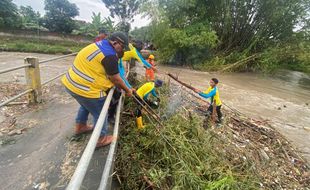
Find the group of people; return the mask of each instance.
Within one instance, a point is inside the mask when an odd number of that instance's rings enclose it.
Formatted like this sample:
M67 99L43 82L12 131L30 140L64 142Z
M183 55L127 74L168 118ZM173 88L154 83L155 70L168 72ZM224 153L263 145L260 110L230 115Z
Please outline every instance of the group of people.
M122 91L129 97L136 96L145 103L150 104L154 103L148 100L151 93L156 99L157 104L160 100L155 89L163 85L163 81L155 78L155 74L156 68L154 55L151 55L145 60L140 53L141 49L133 44L129 43L128 37L123 32L116 32L110 35L98 36L95 42L83 48L77 55L71 67L62 79L62 82L67 92L78 102L80 106L76 117L75 134L79 134L91 132L96 124L110 88L116 87L113 96L113 100L110 105L108 116L104 122L100 137L97 143L97 148L108 145L113 141L113 136L108 135L108 118L113 118L115 113L115 109L117 101ZM123 63L133 59L143 64L146 69L146 83L136 90L131 86L126 77L126 70ZM219 119L221 116L220 110L221 104L217 87L218 79L212 79L212 84L207 91L204 92L197 90L197 93L203 97L207 98L211 97L211 101L216 103ZM136 113L136 120L138 128L144 128L142 120L142 108L138 106ZM89 114L93 115L93 127L87 124ZM209 108L210 112L214 109Z

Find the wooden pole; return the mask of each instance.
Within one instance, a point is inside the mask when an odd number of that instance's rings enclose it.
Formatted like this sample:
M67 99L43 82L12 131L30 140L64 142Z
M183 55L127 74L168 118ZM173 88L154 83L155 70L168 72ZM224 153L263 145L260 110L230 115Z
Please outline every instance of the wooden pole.
M178 79L175 75L174 77L171 73L166 74L182 85L190 89L191 90L195 91L197 89L195 88L194 87L179 80Z

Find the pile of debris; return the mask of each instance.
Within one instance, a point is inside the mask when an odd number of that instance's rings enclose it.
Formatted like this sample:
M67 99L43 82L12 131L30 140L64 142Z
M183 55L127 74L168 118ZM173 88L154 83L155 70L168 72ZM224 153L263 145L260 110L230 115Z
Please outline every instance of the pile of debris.
M268 121L260 121L244 117L237 112L224 109L225 119L221 127L208 123L209 128L203 128L205 118L204 111L208 105L205 101L196 98L177 84L172 83L167 87L162 89L160 93L163 100L161 104L160 115L165 117L162 121L166 127L157 128L148 121L144 130L136 130L134 119L127 115L123 117L123 126L121 130L118 153L116 163L116 175L123 189L173 189L260 189L307 189L310 185L310 171L309 166L285 138L269 125ZM127 102L125 108L127 112L133 108L132 102Z
M65 101L66 97L62 97L59 93L55 93L55 91L63 91L61 84L52 84L42 88L43 98L43 104L38 104L28 105L27 95L22 96L15 101L12 102L7 105L0 108L0 145L10 143L9 141L2 139L8 136L19 135L36 124L35 121L29 121L26 126L25 124L20 126L23 128L19 128L16 121L19 116L30 111L40 109L44 104L46 102L56 99L59 101ZM16 95L26 90L26 85L15 83L1 83L0 88L0 102L3 102Z

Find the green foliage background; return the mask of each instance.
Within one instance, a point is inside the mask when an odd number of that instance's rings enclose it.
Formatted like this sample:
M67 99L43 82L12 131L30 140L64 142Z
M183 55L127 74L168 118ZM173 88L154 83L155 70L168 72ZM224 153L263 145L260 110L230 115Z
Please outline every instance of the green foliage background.
M175 0L171 1L167 0L149 0L142 9L145 14L151 18L152 22L147 30L152 32L148 40L152 41L158 49L160 58L163 63L185 65L191 65L193 68L207 70L220 70L224 68L228 65L255 54L260 54L257 58L232 69L236 71L256 71L271 72L279 68L284 68L301 71L310 72L309 45L310 47L309 34L310 2L305 0L289 0L285 1L273 0ZM135 34L134 30L131 34Z

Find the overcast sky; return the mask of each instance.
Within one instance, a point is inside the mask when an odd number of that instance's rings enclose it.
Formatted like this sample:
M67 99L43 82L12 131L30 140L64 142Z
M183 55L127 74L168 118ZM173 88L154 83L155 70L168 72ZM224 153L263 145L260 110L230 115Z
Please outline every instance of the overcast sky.
M69 0L69 2L74 3L76 4L79 9L79 16L76 17L76 19L83 20L90 22L91 20L92 12L96 13L100 12L103 17L108 17L109 15L109 11L101 0ZM19 6L23 5L24 6L30 5L35 11L39 11L43 16L44 14L44 0L13 0L13 2ZM137 27L146 26L149 22L146 18L141 18L141 16L137 16L132 24L132 28Z

